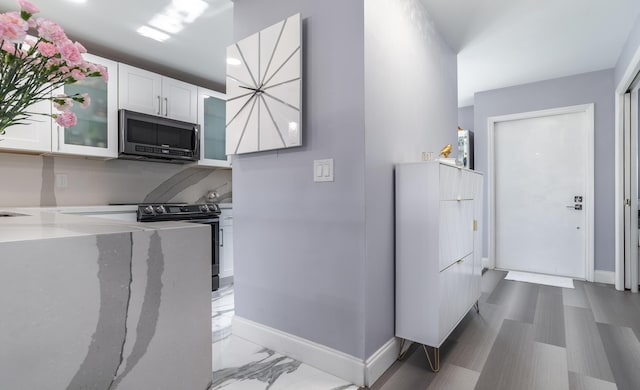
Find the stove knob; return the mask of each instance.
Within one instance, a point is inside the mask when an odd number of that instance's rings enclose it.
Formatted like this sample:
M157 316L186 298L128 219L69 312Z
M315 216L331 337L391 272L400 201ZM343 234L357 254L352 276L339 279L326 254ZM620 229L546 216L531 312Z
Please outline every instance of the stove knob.
M208 206L205 204L199 206L200 211L204 212L208 212L209 210Z
M181 212L188 212L189 210L190 209L186 206L181 206L180 208Z
M143 213L148 214L152 214L153 212L153 207L151 206L147 206L142 209Z
M155 209L156 213L161 214L162 214L166 211L165 210L163 206L156 206Z

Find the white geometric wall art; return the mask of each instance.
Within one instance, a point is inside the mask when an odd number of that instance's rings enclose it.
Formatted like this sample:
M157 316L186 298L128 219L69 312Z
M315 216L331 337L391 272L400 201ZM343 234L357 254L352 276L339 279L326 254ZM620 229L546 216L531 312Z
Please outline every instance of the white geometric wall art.
M302 94L302 36L301 15L297 14L227 47L226 110L226 154L231 155L301 146Z

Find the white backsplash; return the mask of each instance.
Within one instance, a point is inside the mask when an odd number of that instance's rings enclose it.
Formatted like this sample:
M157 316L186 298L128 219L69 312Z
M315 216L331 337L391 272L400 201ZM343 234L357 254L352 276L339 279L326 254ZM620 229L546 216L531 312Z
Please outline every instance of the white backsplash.
M72 206L118 204L149 202L185 202L190 203L202 201L211 190L219 194L219 201L227 203L231 202L231 170L193 167L188 165L118 160L110 160L106 161L72 157L38 156L0 153L0 206L32 207L43 206ZM66 175L66 185L62 183Z

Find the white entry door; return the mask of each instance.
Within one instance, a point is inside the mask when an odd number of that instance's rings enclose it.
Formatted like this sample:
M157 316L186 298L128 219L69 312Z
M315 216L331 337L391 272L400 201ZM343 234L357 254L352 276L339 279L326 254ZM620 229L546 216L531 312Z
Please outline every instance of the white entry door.
M589 279L587 264L593 262L590 244L593 203L593 105L515 115L494 121L491 127L493 147L492 173L493 177L493 240L495 261L497 268Z

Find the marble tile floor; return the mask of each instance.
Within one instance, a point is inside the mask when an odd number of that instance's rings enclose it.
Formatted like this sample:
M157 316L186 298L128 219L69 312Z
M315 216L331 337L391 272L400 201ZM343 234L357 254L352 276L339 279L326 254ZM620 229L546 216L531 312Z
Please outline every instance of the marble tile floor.
M575 289L570 289L504 280L506 272L488 271L483 276L479 315L471 310L441 348L441 371L437 374L431 372L421 346L413 344L402 361L396 361L370 389L377 390L451 389L456 390L527 390L531 389L578 390L640 390L640 295L617 291L609 285L575 281ZM218 333L227 335L213 343L213 389L281 389L356 390L357 386L346 383L340 379L231 335L230 326L218 327ZM219 314L214 310L214 320L232 314L233 291L220 293Z
M234 302L233 285L223 287L212 293L212 340L213 382L210 389L239 390L358 390L357 386L348 383L341 379L316 369L291 358L281 355L231 334L231 328L234 311Z

